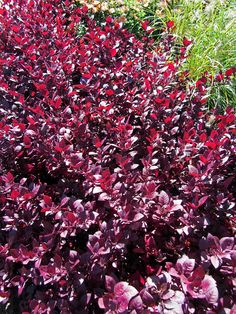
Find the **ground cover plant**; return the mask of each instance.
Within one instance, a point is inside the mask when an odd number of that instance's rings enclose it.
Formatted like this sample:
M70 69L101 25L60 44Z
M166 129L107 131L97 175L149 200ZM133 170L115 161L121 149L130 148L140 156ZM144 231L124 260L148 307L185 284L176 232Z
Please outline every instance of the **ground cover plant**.
M100 27L87 14L87 7L76 8L68 1L51 0L11 1L5 0L0 10L0 227L0 301L6 313L175 313L234 313L236 253L235 245L236 137L235 115L230 107L223 113L206 110L207 76L199 79L196 85L188 88L188 77L179 70L192 42L185 38L178 57L170 62L174 38L168 31L174 26L171 21L167 23L167 31L156 50L150 49L153 43L148 36L152 29L146 24L141 25L148 35L140 41L109 16ZM225 81L236 75L233 66L223 73ZM78 36L78 27L83 24L84 36Z

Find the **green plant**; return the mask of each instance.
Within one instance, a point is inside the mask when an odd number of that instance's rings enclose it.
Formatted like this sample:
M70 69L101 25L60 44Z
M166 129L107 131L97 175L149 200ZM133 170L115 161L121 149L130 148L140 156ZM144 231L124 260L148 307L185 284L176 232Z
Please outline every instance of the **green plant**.
M220 105L223 110L228 106L231 104L236 108L236 90L235 92L236 84L236 79L232 77L232 80L222 84L212 84L211 88L210 89L208 104L210 108L216 107Z
M211 1L189 0L179 0L177 1L168 1L168 5L163 6L162 11L160 16L160 11L156 11L153 21L154 27L157 19L159 24L160 17L164 25L169 20L173 20L175 24L174 33L181 43L185 36L189 38L194 42L188 58L183 68L188 70L190 76L193 80L197 80L205 71L214 77L219 71L223 71L236 64L236 29L234 26L236 23L236 1L215 0ZM212 86L211 95L209 102L210 106L218 104L225 108L230 103L236 106L236 85L234 79L233 83L221 85L216 85Z

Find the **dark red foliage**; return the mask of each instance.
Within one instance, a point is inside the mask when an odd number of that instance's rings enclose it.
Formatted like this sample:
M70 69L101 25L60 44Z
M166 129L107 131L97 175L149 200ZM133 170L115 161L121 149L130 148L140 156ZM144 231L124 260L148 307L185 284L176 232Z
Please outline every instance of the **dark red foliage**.
M204 106L207 90L207 78L200 79L195 87L187 88L186 74L180 75L179 67L184 60L189 40L181 47L180 59L170 61L173 37L165 33L159 46L154 51L148 38L142 43L109 17L101 28L86 16L87 8L74 9L68 1L55 0L41 1L14 0L12 5L10 1L5 1L1 8L0 25L0 192L0 301L7 306L14 307L13 313L186 313L234 313L236 253L234 236L235 224L236 127L234 113L230 108L223 114L207 111ZM85 35L78 38L77 31L81 23L86 29ZM232 68L225 75L234 75ZM175 26L170 22L168 28Z

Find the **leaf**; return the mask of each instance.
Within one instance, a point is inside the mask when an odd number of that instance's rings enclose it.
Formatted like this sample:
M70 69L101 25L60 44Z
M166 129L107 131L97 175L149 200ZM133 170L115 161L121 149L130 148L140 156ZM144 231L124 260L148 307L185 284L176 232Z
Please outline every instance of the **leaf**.
M110 49L110 53L112 57L115 57L117 53L117 50L115 48L111 48L113 49Z
M106 305L104 303L104 298L102 297L98 299L98 304L100 309L105 309L106 307Z
M95 186L93 189L93 194L97 194L103 192L102 188L99 186Z
M100 148L102 146L103 142L103 141L100 140L99 137L96 137L94 140L95 147Z
M194 177L199 177L199 172L197 168L191 165L188 166L189 172L189 174L193 176Z
M14 25L12 25L12 28L13 32L18 33L20 29L20 26Z
M65 196L65 197L62 198L61 202L60 206L61 204L61 207L65 207L63 206L67 205L68 201L69 203L70 198Z
M107 23L112 23L113 21L112 17L111 16L107 16L109 17L105 17L107 18L105 19Z
M188 256L184 255L179 259L178 258L176 265L177 269L181 270L184 274L190 274L193 270L195 266L195 260L193 259L188 258Z
M206 142L205 145L213 150L215 150L217 146L217 145L214 141L210 141L210 140Z
M27 200L31 199L33 196L33 194L31 193L25 193L23 196L24 199Z
M164 300L168 300L172 298L175 294L176 293L172 290L170 289L166 291L165 291L162 296L163 301Z
M168 29L169 27L169 29L174 27L174 22L175 21L171 20L166 23L167 27Z
M220 264L220 259L216 256L211 256L210 258L211 262L215 269L216 269L220 266L221 262Z
M45 91L47 88L45 84L44 83L38 84L40 83L34 83L34 84L37 89L37 90L41 91Z
M145 79L145 86L147 90L151 90L151 88L152 88L149 80L147 79Z
M208 247L213 249L213 248L217 250L221 249L220 248L220 243L218 237L214 236L210 233L208 233L207 237Z
M208 275L207 274L202 282L201 286L205 295L206 299L209 302L207 303L213 304L217 303L219 296L219 295L215 280L210 276Z
M70 212L68 212L67 215L67 219L72 223L74 223L77 219L74 213Z
M168 117L164 119L164 121L167 125L168 124L172 121L172 117L170 116L168 116Z
M155 301L152 295L145 289L143 289L142 291L141 289L140 295L143 301L147 306L151 306L155 304Z
M145 196L150 199L153 199L155 197L156 193L156 185L154 181L150 181L152 182L148 182L146 185L145 190Z
M189 281L192 281L195 286L200 286L200 285L202 281L205 276L205 272L203 268L203 267L200 266L196 268L193 272L191 276L190 278L189 276Z
M161 191L159 195L159 202L161 205L165 205L169 204L170 200L169 196L168 195L165 191Z
M26 134L25 136L24 134L23 141L26 146L28 146L32 143L31 142L30 136L29 138Z
M205 196L201 198L200 199L198 203L198 207L202 206L207 200L209 197L210 196Z
M139 221L144 218L144 215L142 213L139 213L135 214L135 215L133 219L134 223L135 222Z
M8 182L10 182L14 181L14 178L11 172L8 172L6 176Z
M51 206L52 204L52 200L50 196L46 195L45 196L44 194L43 199L46 205Z
M222 250L225 251L231 251L233 249L235 242L235 238L233 237L224 237L220 239L220 245Z
M149 21L145 20L147 21L145 21L141 23L142 28L146 31L149 23Z
M90 73L83 73L82 76L83 78L88 79L92 78L92 74Z
M114 288L117 282L117 279L111 276L106 275L105 278L105 284L107 291L112 292L114 291Z
M59 98L53 103L53 107L56 109L59 109L61 106L62 102L61 98Z
M84 211L84 206L82 205L82 201L81 200L77 200L73 202L73 206L76 210L76 211L80 212Z
M122 311L126 310L131 299L136 296L138 295L138 291L132 286L130 285L126 282L120 282L116 284L114 288L114 292L117 302L119 305L119 312ZM141 300L136 300L139 301Z
M192 42L193 41L189 40L185 37L184 36L183 42L184 46L189 46Z
M184 304L185 302L185 296L183 292L181 291L177 291L179 290L175 291L175 294L173 298L172 296L172 301L176 302L178 304Z
M106 91L106 95L110 96L114 95L114 91L111 89L110 89Z
M10 195L11 199L15 200L20 194L20 192L16 190L12 190L11 194Z
M236 73L236 67L231 67L231 68L226 70L225 73L226 76L230 76Z
M130 285L126 282L123 281L118 283L114 286L114 291L115 295L119 296L124 294L126 290L129 286Z
M207 136L206 133L202 133L199 138L200 138L200 140L201 142L205 142L207 140Z
M106 201L110 199L109 195L108 194L104 192L105 193L101 193L98 198L99 201Z
M138 294L136 297L132 298L129 304L129 309L131 309L142 310L143 306L143 302L141 297Z

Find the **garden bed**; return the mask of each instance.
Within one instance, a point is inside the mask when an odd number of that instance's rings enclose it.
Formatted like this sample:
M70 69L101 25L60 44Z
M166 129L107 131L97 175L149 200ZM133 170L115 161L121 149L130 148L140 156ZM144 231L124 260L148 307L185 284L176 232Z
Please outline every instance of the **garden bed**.
M86 7L77 7L70 1L48 0L14 1L13 5L5 6L9 1L5 0L1 9L0 22L0 203L0 301L5 313L133 313L177 313L234 313L236 253L235 243L236 139L236 117L232 105L223 110L220 104L213 109L208 109L207 102L212 82L228 83L235 77L235 67L230 67L212 78L205 73L194 82L183 68L193 43L187 36L176 44L173 21L167 21L157 44L152 37L153 27L145 21L141 23L143 33L140 39L125 28L122 20L108 16L97 22Z

